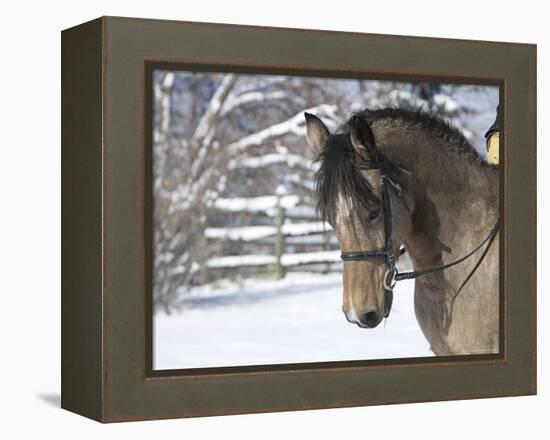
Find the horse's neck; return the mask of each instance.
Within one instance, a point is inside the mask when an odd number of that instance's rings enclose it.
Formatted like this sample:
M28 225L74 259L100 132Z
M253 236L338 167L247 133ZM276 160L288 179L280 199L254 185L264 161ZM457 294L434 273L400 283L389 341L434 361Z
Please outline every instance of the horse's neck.
M465 254L479 244L492 228L498 216L498 174L496 170L464 168L441 176L435 176L427 173L424 180L418 180L415 184L415 207L412 216L412 229L406 244L409 249L416 269L421 269L453 260ZM474 167L479 165L467 164ZM454 183L448 181L454 179Z
M465 253L479 243L491 229L498 215L498 170L478 163L450 146L442 145L442 140L428 132L412 134L398 126L393 130L386 127L376 131L383 154L395 164L410 171L410 190L415 205L412 220L413 227L405 244L409 249L416 269L431 266L442 260L447 261Z

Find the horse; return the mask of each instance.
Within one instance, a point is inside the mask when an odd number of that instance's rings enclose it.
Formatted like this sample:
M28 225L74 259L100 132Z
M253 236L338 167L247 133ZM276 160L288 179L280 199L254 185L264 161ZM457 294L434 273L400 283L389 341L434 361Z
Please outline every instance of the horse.
M343 265L343 311L348 321L363 328L373 328L390 315L394 283L402 279L415 278L414 297L414 310L417 321L434 354L445 355L499 353L499 203L499 168L484 161L460 131L442 119L424 112L392 108L358 111L332 135L319 117L305 113L306 139L318 158L319 166L316 176L318 210L322 219L330 224L336 233L342 253ZM414 270L408 273L398 273L400 251L403 247L409 253Z

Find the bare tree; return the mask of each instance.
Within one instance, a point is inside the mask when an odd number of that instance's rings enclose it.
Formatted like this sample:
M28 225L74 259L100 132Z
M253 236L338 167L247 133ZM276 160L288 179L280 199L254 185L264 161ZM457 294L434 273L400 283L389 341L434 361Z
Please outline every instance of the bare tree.
M154 139L155 199L155 303L168 311L179 294L199 279L201 268L208 254L203 232L208 223L209 209L219 196L243 186L237 162L251 156L251 152L270 145L273 151L281 150L280 140L290 137L301 140L305 132L303 110L315 112L329 121L337 119L334 106L323 104L307 108L303 96L287 92L293 86L281 81L271 82L262 77L211 74L203 76L204 82L214 84L207 97L201 96L200 87L207 87L196 80L196 75L170 72L155 72L155 132ZM187 87L178 84L178 80L185 82ZM228 189L228 176L233 176ZM182 93L187 101L181 102ZM174 108L177 101L179 109Z

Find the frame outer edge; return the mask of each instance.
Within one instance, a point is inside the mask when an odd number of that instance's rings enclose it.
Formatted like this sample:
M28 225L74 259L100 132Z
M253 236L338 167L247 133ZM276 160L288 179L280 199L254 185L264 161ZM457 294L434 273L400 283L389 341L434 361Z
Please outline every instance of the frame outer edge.
M538 124L537 117L538 71L537 73L538 59L538 48L536 44L528 46L530 53L531 79L533 87L532 92L534 115L532 119L533 141L533 184L532 182L533 190L531 196L532 221L531 232L531 240L533 244L533 267L531 293L532 299L532 324L531 328L532 334L532 371L530 392L533 396L538 394L538 380L537 375L538 369L537 360L538 356L537 315L537 291L538 287L537 278L537 250L538 246L537 241L537 163L538 162L537 151L538 140L537 131Z
M102 351L102 236L102 101L102 19L97 19L61 32L62 111L61 144L62 156L62 244L62 265L61 284L62 294L61 407L72 412L99 421L103 420L103 398L102 385L104 373Z
M399 372L391 365L383 369L371 366L351 371L322 371L312 378L307 371L293 371L169 377L158 379L143 378L142 298L136 299L135 293L143 290L143 250L131 238L143 233L143 224L133 221L141 211L142 195L134 192L142 171L142 158L134 155L141 136L137 97L141 79L137 77L136 68L152 54L160 60L169 62L192 61L195 41L211 45L219 51L205 60L205 64L254 66L240 63L244 55L226 50L230 43L242 41L244 32L251 30L276 49L281 43L275 33L280 29L160 21L140 20L107 17L104 21L108 37L104 36L104 66L103 115L105 127L102 169L105 186L103 190L103 250L102 286L104 314L97 318L103 328L102 395L105 404L101 418L106 422L306 409L442 400L479 398L532 394L535 386L535 341L533 337L530 353L515 351L515 362L464 362L464 367L455 363L433 366L435 379L429 390L416 390L408 383L407 396L397 398L392 384L400 384L399 379L413 376L426 381L433 379L420 365L407 365L407 371ZM496 72L502 69L503 79L518 74L521 81L536 79L536 60L533 56L532 45L490 44L496 63L487 68L487 59L479 63L485 44L461 40L456 44L483 78L501 79ZM275 51L256 55L263 69L277 64L282 53ZM298 38L308 47L313 44L305 39L311 35L301 30L282 30L282 36ZM422 46L429 44L432 51L440 52L450 41L438 39L422 39ZM371 35L370 51L383 40L385 45L406 38ZM393 398L377 398L381 383L365 383L376 379L384 382ZM325 70L330 60L309 58L317 63L311 70ZM531 313L536 313L536 282L532 282ZM522 323L522 334L533 334L535 322ZM410 73L420 79L431 74L417 67ZM524 61L527 54L529 71L518 71L516 63ZM448 77L454 63L448 68L436 63L441 71L438 75ZM446 390L450 380L468 389ZM194 37L179 44L183 30L189 31ZM530 189L535 189L531 175L521 182ZM356 35L337 33L339 39L363 38ZM527 206L534 211L536 200L532 194ZM387 59L379 58L380 71L386 69ZM536 100L527 99L528 117ZM317 387L319 381L328 381L332 388ZM527 160L519 163L532 167L537 161ZM529 136L529 147L536 145L536 137ZM536 239L536 230L529 229L529 239ZM470 392L477 381L483 390ZM129 151L133 162L130 166L125 162ZM476 373L485 373L482 379L487 382L482 384ZM413 38L415 47L420 45L419 38ZM252 54L254 48L247 48L244 52ZM454 78L463 79L459 70ZM531 257L535 245L528 248ZM292 69L292 63L281 68ZM524 94L520 104L526 103ZM389 382L389 376L398 381Z

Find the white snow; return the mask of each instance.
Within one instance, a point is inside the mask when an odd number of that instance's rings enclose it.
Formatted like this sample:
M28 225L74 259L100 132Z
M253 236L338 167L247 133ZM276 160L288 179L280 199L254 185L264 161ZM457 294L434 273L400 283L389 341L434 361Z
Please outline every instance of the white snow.
M311 206L302 205L300 206L291 207L286 210L286 216L292 218L313 218L313 219L317 217L316 209Z
M227 256L212 258L208 260L207 265L208 268L228 268L246 266L262 266L276 264L276 257L271 255L234 255L232 256Z
M205 237L211 239L215 239L232 240L236 241L240 240L245 241L253 241L272 236L277 233L277 228L274 226L250 226L246 227L222 228L207 228L205 231Z
M277 234L277 228L274 226L241 226L232 228L207 228L204 232L204 236L212 240L252 241L260 240L264 238L272 237ZM295 243L323 244L326 240L322 234L323 228L319 223L293 223L291 224L285 224L282 228L283 235L289 238L287 243L293 243L290 237L303 237ZM326 225L326 230L331 231L330 225Z
M271 195L269 196L263 196L247 198L241 197L218 199L214 202L213 207L219 210L234 212L246 211L249 212L261 212L277 206L278 202L278 196ZM287 208L297 205L300 201L298 195L285 195L280 197L280 207Z
M168 130L170 126L170 93L175 81L175 74L172 72L167 72L159 88L155 90L156 95L161 97L160 109L162 116L160 122L160 130L157 134L155 140L159 142L162 137Z
M212 239L240 240L247 241L252 241L277 234L277 227L271 226L258 225L256 226L217 228L213 227L205 229L205 237ZM321 234L325 231L332 231L332 227L328 223L316 222L305 222L303 223L286 223L282 225L281 230L282 234L286 236L300 236Z
M327 236L320 234L314 234L316 235L300 236L290 236L286 238L285 243L288 245L321 245L329 243L334 245L338 245L337 237L333 234L327 235Z
M271 100L283 100L287 95L287 93L283 91L276 91L267 93L255 90L256 91L249 91L236 95L229 95L224 104L221 114L224 116L228 114L236 108L243 105L254 103L265 103Z
M315 234L323 233L325 231L332 231L332 227L328 223L318 222L309 222L305 223L287 223L283 224L281 228L283 235L288 236L297 236Z
M277 227L271 226L258 225L258 226L235 227L225 228L214 228L216 227L207 228L204 233L206 238L213 239L253 241L274 236L277 232ZM332 229L328 223L314 222L306 223L286 223L281 226L281 231L284 236L302 236L320 234L326 231L331 231Z
M314 192L316 188L316 185L314 180L306 178L303 173L297 172L289 173L284 177L285 181L294 185L299 186L309 191Z
M342 298L342 286L341 275L316 275L297 273L278 281L249 280L240 286L232 283L217 287L205 286L195 289L181 301L181 313L169 315L157 311L154 318L154 369L170 369L333 361L433 356L415 318L413 304L414 281L400 282L395 291L393 308L390 317L375 329L362 329L347 322L341 310Z
M435 104L439 106L448 113L452 113L458 110L459 107L457 103L451 96L444 94L440 94L433 95L433 100Z
M300 155L287 153L282 154L280 153L270 153L260 156L251 156L229 162L228 167L229 169L233 169L241 167L252 168L258 168L265 167L276 164L285 164L290 168L300 167L309 170L314 170L318 169L318 165L313 162L312 160Z
M175 74L172 72L167 72L164 77L162 81L162 88L166 89L170 89L173 85L175 80Z
M204 237L214 240L253 241L274 236L277 232L277 226L269 226L260 225L256 226L240 226L228 228L206 228L204 232ZM286 237L298 237L308 235L314 235L321 234L326 231L332 231L332 227L328 223L316 222L310 222L306 223L285 223L281 228L281 233Z

